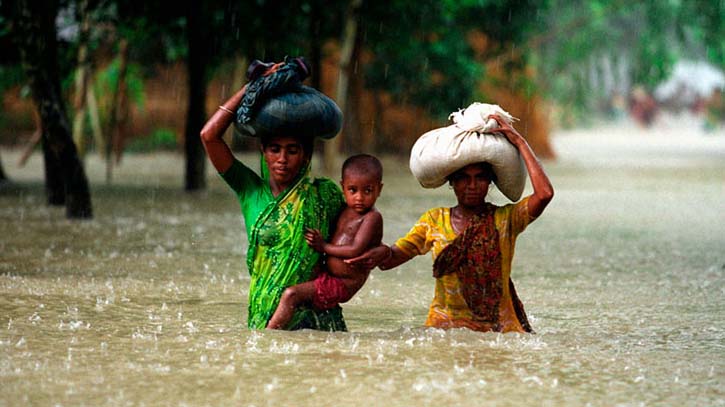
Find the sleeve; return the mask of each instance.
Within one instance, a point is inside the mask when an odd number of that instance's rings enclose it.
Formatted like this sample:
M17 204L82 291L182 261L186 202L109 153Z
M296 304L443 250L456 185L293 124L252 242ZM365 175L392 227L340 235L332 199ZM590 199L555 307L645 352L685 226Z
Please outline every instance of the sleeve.
M516 236L525 230L531 221L533 220L530 215L528 209L528 204L529 196L516 203L507 205L501 208L505 211L504 215L508 220L508 228L512 236Z
M225 172L220 174L222 178L228 185L239 197L240 201L244 200L246 192L253 189L257 189L261 187L263 182L261 178L253 171L238 160L236 158L233 162L231 167Z
M424 254L431 250L433 244L432 240L428 238L430 234L431 224L431 219L430 212L425 212L420 218L407 234L407 235L397 240L395 244L402 252L412 258L413 257Z

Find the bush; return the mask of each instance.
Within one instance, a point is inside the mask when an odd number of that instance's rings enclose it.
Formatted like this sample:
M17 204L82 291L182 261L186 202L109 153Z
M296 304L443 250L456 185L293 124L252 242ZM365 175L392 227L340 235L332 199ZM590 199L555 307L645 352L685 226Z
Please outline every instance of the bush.
M170 151L177 150L178 146L177 138L176 134L173 130L165 128L156 129L156 130L148 136L143 136L132 140L126 151L135 152L162 151Z

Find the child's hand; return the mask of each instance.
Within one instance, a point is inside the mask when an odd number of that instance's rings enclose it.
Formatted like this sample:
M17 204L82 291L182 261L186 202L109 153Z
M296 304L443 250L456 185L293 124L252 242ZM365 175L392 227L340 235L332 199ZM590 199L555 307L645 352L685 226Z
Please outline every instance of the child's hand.
M504 119L500 115L496 114L492 114L487 118L496 120L499 125L499 127L491 130L491 132L499 132L503 134L514 146L517 146L517 142L523 140L523 137Z
M312 247L316 252L324 253L324 246L325 242L321 234L318 230L314 229L306 229L305 234L304 232L305 239L310 247Z

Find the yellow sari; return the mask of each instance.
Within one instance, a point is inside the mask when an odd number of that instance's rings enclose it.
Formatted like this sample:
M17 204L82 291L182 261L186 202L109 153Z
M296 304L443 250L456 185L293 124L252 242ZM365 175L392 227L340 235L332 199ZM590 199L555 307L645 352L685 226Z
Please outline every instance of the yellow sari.
M514 253L516 237L528 226L531 219L528 210L528 197L519 202L496 208L494 215L495 228L498 232L501 255L501 267L502 291L498 308L498 324L487 322L477 321L462 294L461 283L455 271L436 278L435 293L429 309L426 326L442 328L467 328L478 331L525 332L531 331L513 285L510 281L511 265ZM433 261L458 236L450 221L450 208L434 208L423 214L407 235L394 243L402 252L411 257L424 254L432 250Z

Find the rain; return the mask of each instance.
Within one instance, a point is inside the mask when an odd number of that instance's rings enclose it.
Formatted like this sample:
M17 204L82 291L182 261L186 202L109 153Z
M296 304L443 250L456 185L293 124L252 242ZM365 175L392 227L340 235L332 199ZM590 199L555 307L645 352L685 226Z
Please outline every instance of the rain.
M70 218L64 206L47 205L45 162L40 146L25 156L34 130L31 99L12 98L22 86L1 85L7 107L0 120L0 158L5 179L0 186L0 406L9 405L383 405L387 406L488 405L725 405L725 250L725 118L708 113L725 87L722 64L705 62L717 44L695 44L692 32L685 36L683 56L646 81L638 75L643 65L633 48L602 48L580 58L572 49L583 44L566 21L578 23L576 7L565 7L557 14L532 1L530 10L484 8L489 2L465 2L477 13L500 13L502 24L514 26L535 12L537 22L550 25L557 15L567 20L529 41L490 51L477 31L465 36L450 27L472 23L451 10L439 18L426 14L438 9L431 3L393 2L400 24L377 6L363 1L359 23L369 51L392 59L356 59L350 70L374 86L390 87L388 93L354 93L358 129L345 129L340 156L366 150L383 160L385 186L376 205L384 219L384 242L390 244L404 235L426 209L457 204L450 188L423 189L408 169L409 149L416 136L464 106L462 92L441 90L453 75L464 82L491 75L503 90L485 82L471 98L496 97L518 110L516 128L526 133L557 193L547 210L518 237L512 276L535 333L527 334L428 328L424 326L434 288L431 258L426 254L389 271L374 270L363 287L343 308L348 332L251 330L246 324L250 277L247 266L248 241L237 199L207 160L202 172L205 187L188 189L183 134L187 97L185 89L158 90L180 81L182 68L166 59L155 76L138 69L129 79L143 82L144 108L130 102L128 130L173 119L182 123L130 140L108 178L109 159L93 145L80 158L91 190L93 217ZM261 45L246 40L245 9L224 1L207 17L248 53L264 60L277 56L278 39L260 34ZM501 71L517 64L528 43L537 45L528 67L537 70L536 97L525 98ZM209 112L235 89L233 62L213 60L208 87ZM594 15L613 15L609 41L624 46L617 34L634 28L626 17L647 11L635 5L612 11L617 2L585 2ZM416 31L399 38L404 29L422 24L438 24L436 34L470 41L470 55L443 67L454 41L437 43ZM229 132L236 157L257 172L260 163L258 145ZM645 121L634 107L634 89L640 86L657 108ZM339 180L339 167L329 169L320 145L312 161L313 172ZM589 35L592 48L601 45L597 22L573 27ZM78 25L59 25L65 43L78 42ZM427 73L405 81L417 68L400 67L400 58L422 55L409 63ZM165 37L167 54L185 55L187 49ZM229 45L217 39L211 49L228 52L229 61L238 61ZM509 201L494 187L488 199L501 206ZM64 21L76 18L76 1L60 13ZM314 15L314 0L299 8L299 16ZM317 18L341 18L347 9L340 7ZM397 36L401 44L393 53L383 37ZM187 21L183 16L165 26L173 33ZM319 34L327 39L340 37L323 23ZM120 5L96 14L130 12ZM538 115L551 125L537 134ZM250 21L256 29L275 15ZM0 23L8 22L7 11L0 5ZM334 81L322 76L320 87L331 87ZM176 109L164 114L159 100ZM145 55L130 54L133 66ZM149 28L134 20L139 34ZM400 18L418 7L423 11ZM253 7L268 9L260 0ZM465 68L472 60L481 66Z

